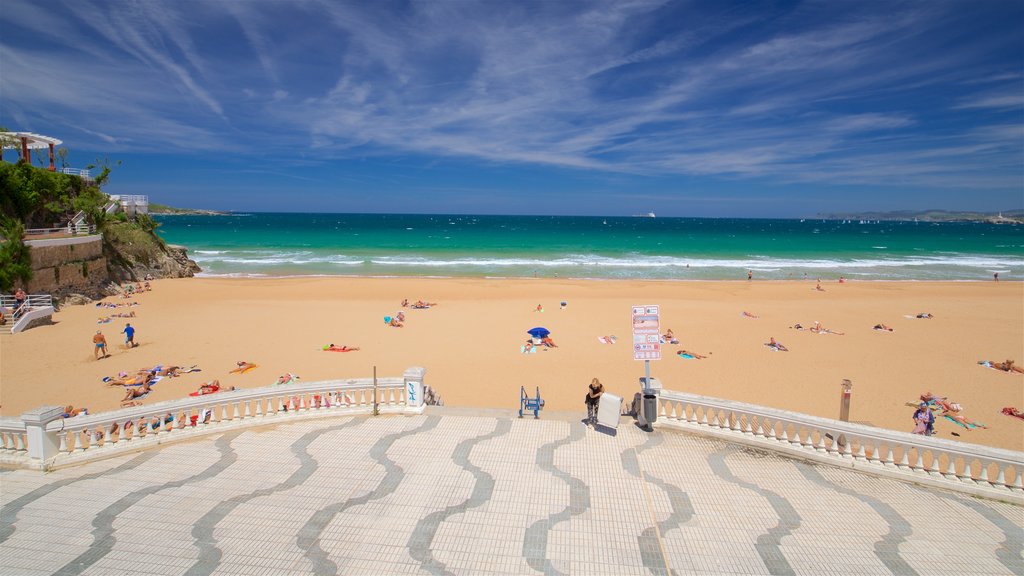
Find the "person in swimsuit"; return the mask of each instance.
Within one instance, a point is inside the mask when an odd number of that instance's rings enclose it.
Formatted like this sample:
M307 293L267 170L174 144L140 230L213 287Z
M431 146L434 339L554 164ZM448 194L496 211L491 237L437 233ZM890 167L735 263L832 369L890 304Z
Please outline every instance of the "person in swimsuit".
M94 354L97 360L99 359L108 357L107 348L107 343L104 336L99 329L93 337L94 349Z

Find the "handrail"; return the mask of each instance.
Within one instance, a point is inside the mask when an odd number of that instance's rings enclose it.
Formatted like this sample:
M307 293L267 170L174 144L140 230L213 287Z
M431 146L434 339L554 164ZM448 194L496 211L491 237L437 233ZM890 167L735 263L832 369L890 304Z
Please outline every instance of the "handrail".
M92 179L90 169L80 169L65 167L61 168L60 172L65 174L79 176L86 179Z
M75 236L80 235L91 235L96 233L96 229L95 225L80 224L74 225L70 223L67 226L51 228L25 229L24 236L54 235L58 234Z
M681 428L713 431L716 436L744 441L772 449L781 449L792 454L844 461L866 471L893 470L948 487L970 485L1003 492L1010 491L1019 496L1024 490L1024 453L911 434L733 401L668 390L663 390L660 395L658 423Z

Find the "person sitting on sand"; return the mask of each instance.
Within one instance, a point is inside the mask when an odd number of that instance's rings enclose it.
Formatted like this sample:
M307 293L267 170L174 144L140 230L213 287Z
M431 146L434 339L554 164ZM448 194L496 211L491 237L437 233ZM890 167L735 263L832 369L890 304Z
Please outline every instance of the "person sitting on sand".
M401 307L408 307L409 303L408 299L403 299L401 303Z
M532 340L528 340L524 346L523 351L524 353L528 353L531 352L534 347Z
M404 312L400 311L396 314L395 318L400 322L404 322L405 321L405 317Z
M535 312L543 312L543 309L542 304L538 304L534 311Z
M819 280L815 288L816 291L825 291L825 289L821 287L820 280Z
M257 367L257 365L246 361L240 361L235 363L237 367L228 373L234 373L243 374L248 371Z
M915 317L919 319L932 319L933 317L934 316L930 313L924 312L916 315Z
M388 324L388 325L392 327L403 327L404 325L399 321L397 317L392 317Z
M873 329L877 331L887 331L892 332L895 330L894 329L884 324L880 323L874 326Z
M686 350L679 350L676 354L681 357L686 357L696 359L703 359L707 358L707 356L699 354Z
M662 335L662 343L678 344L680 342L674 337L674 333L672 329L668 329L664 335Z
M557 346L550 337L551 336L547 336L541 339L541 344L547 347L553 348Z
M770 337L770 342L765 344L767 346L772 349L779 351L789 351L788 348L783 345L775 340L774 337Z
M347 345L337 346L332 343L327 347L323 349L327 351L347 352L352 351L357 351L361 349L357 347L348 347Z

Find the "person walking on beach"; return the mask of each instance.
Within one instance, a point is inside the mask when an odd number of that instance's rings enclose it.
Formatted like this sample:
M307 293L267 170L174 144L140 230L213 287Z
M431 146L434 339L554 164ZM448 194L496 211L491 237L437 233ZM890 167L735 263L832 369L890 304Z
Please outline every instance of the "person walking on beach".
M600 398L604 391L603 385L597 378L593 378L589 386L588 392L585 398L588 413L587 420L587 425L592 426L596 426L598 409Z
M109 356L107 352L107 343L104 336L101 331L98 330L93 338L94 348L94 353L97 359L105 358Z
M748 270L748 281L752 280L752 270Z
M999 273L997 272L995 272L993 276L994 276L994 281L997 282L999 281Z
M135 329L130 323L126 323L124 330L122 332L125 336L125 343L128 348L133 348L137 345L134 341L134 337Z

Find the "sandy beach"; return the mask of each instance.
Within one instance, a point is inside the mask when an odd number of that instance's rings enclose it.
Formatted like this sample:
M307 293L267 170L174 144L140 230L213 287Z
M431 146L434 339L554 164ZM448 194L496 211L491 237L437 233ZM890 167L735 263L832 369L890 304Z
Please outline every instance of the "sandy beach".
M550 411L584 410L582 400L591 377L598 377L610 391L629 398L637 390L644 363L632 360L630 305L660 304L663 330L672 328L681 345L666 345L665 359L652 363L652 375L661 379L665 388L766 405L826 417L837 418L842 378L854 382L851 420L908 432L913 426L909 402L930 391L963 405L966 418L989 425L988 429L967 430L939 417L938 437L1018 450L1024 449L1024 421L1000 414L1004 405L1024 409L1024 377L978 366L979 359L1024 361L1024 283L910 282L826 283L820 293L812 282L686 282L532 279L314 278L264 279L201 278L153 281L153 290L128 300L108 297L105 302L139 302L138 307L111 309L70 305L54 315L54 323L0 339L0 413L10 417L43 404L87 406L93 413L118 408L124 389L105 386L101 378L158 364L198 365L203 371L160 381L144 401L148 403L183 397L209 379L244 388L268 385L288 371L307 381L370 376L375 365L380 376L396 376L409 366L426 366L427 380L450 406L517 408L520 386L539 387ZM558 347L522 355L528 328L547 327ZM387 327L382 319L399 311L402 298L440 303L428 310L407 309L404 328ZM111 358L95 361L90 338L100 328L111 345ZM121 332L126 321L136 327L137 348L125 349ZM825 335L788 328L797 322L809 328L816 322L843 335ZM98 317L133 310L138 316L97 325ZM260 365L244 375L228 374L239 359ZM362 348L347 354L321 351L329 343ZM674 353L681 348L708 356L702 360L678 358ZM775 352L763 345L773 336L791 351ZM598 336L617 335L618 344L601 344ZM895 328L891 333L871 330L879 322ZM907 318L922 311L935 315L931 320Z

